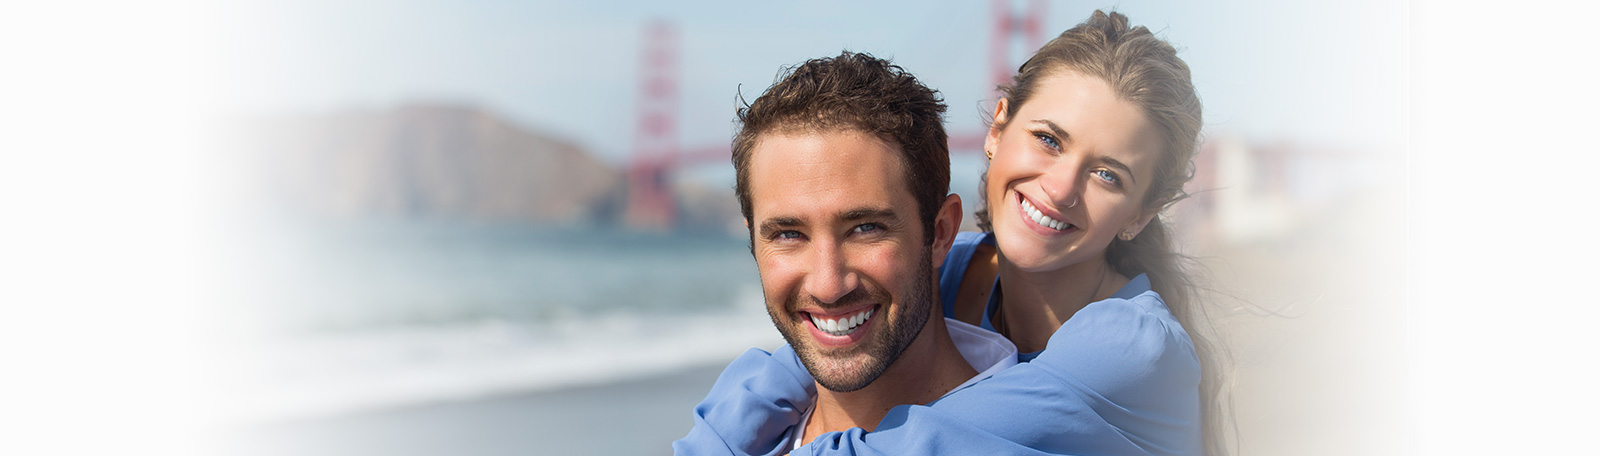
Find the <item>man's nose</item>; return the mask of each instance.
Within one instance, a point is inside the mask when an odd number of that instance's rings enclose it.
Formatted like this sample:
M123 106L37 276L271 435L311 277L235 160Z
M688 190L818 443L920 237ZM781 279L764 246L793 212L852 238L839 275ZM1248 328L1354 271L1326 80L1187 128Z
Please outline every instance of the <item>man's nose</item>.
M859 287L859 276L851 267L848 260L839 247L832 245L824 245L817 248L814 264L806 279L803 291L821 303L835 303Z

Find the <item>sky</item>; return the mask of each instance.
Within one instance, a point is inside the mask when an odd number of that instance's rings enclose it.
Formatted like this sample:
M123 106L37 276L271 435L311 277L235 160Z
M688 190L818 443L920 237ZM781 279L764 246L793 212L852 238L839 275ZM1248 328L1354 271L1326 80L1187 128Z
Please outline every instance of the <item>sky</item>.
M212 108L225 115L294 114L349 109L382 109L415 102L465 103L485 107L526 128L571 139L606 160L623 161L630 152L643 30L658 19L675 24L680 36L680 137L685 148L727 143L737 95L753 100L771 83L782 67L849 49L891 59L943 94L949 106L947 125L952 133L982 131L982 119L994 101L988 77L992 3L984 1L856 2L837 1L555 2L405 0L291 1L239 3L219 11L219 38L207 48L222 75ZM1046 38L1086 19L1095 8L1115 9L1174 43L1188 63L1205 106L1207 131L1257 140L1391 150L1404 137L1405 11L1373 0L1342 2L1282 2L1259 0L1229 0L1220 2L1138 1L1107 3L1047 1L1043 21ZM1011 62L1019 64L1025 49L1018 39ZM1009 5L1019 15L1029 2L1018 0Z

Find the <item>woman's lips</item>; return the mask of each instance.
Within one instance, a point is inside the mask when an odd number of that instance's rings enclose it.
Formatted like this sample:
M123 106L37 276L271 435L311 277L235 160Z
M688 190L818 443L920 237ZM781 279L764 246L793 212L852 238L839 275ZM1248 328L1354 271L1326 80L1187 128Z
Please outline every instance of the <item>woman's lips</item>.
M1075 225L1048 215L1036 207L1025 197L1018 193L1018 210L1024 219L1029 221L1028 225L1035 231L1047 235L1055 235L1077 230Z

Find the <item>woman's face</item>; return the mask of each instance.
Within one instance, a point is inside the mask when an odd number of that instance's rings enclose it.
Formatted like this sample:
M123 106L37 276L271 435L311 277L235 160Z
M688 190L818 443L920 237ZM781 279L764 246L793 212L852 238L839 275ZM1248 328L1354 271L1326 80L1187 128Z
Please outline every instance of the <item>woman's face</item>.
M1105 248L1122 232L1136 233L1155 215L1141 206L1161 150L1160 136L1138 107L1117 97L1108 84L1097 78L1066 71L1042 78L1030 99L1016 111L1015 118L1006 118L1004 99L996 110L995 127L990 129L985 148L994 152L985 190L989 211L1000 250L1013 265L1030 272L1055 270L1087 261L1103 261Z

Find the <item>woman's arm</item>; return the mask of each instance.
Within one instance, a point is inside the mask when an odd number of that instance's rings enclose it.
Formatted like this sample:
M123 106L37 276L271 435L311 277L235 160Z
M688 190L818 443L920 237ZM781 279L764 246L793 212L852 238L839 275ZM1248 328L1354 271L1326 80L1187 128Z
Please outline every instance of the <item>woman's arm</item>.
M1094 303L1079 312L1054 334L1047 349L1031 362L1018 365L927 406L899 406L892 410L872 433L857 429L823 434L793 454L832 455L921 454L1047 454L1102 455L1147 454L1199 454L1199 365L1187 335L1163 308L1134 300L1115 299Z
M751 349L731 363L723 372L706 397L694 410L694 425L687 436L673 443L674 455L777 455L786 453L792 447L787 440L787 430L796 424L815 396L814 378L803 368L791 347L785 344L770 354L760 349Z

